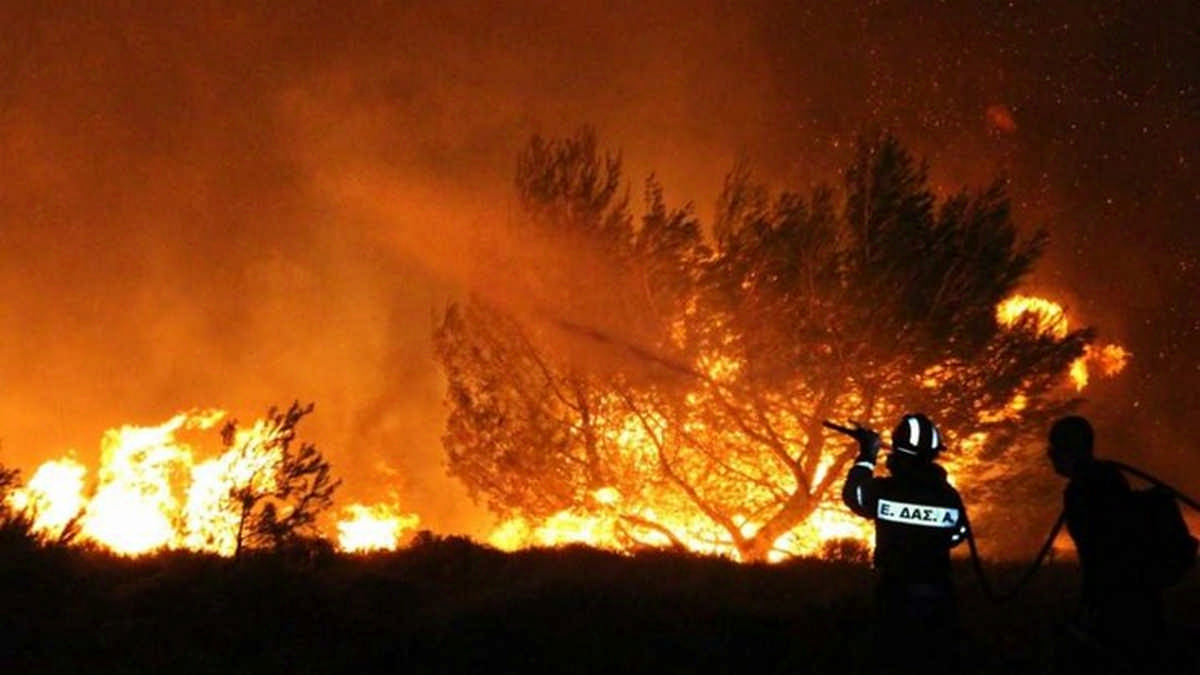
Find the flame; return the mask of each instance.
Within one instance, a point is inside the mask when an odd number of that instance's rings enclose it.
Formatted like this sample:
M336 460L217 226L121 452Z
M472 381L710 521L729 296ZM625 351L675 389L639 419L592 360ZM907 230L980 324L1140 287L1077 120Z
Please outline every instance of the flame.
M693 552L737 557L737 551L729 535L687 505L672 503L668 497L648 489L642 494L623 495L609 487L592 492L581 504L538 520L519 515L505 519L492 531L488 541L499 548L513 550L530 546L555 546L577 543L620 551L638 547L680 545ZM855 540L869 550L873 542L872 523L846 511L835 490L826 495L807 520L775 540L766 559L776 561L797 555L820 555L827 541ZM1032 295L1013 295L996 306L997 323L1006 328L1030 330L1057 340L1068 336L1071 328L1065 309L1056 302ZM654 417L641 421L631 415L611 418L598 425L632 465L645 465L651 474L657 451L646 427L666 430L667 421ZM1120 345L1091 346L1070 366L1069 379L1079 389L1086 385L1090 370L1110 377L1122 370L1130 355ZM744 363L727 355L703 355L697 361L696 368L718 384L735 380ZM981 422L1017 419L1030 404L1026 393L1019 391L1000 409L980 411ZM959 441L958 458L975 455L989 441L986 432L975 432ZM934 366L917 377L918 385L929 388L939 387L945 376L945 366ZM684 421L684 431L696 437L711 437L721 434L695 421ZM815 466L813 483L819 482L835 464L832 453ZM761 525L745 515L732 520L747 536ZM957 460L946 463L952 485L963 469ZM688 403L699 405L704 394L698 391L687 394ZM803 437L799 428L784 430L791 437ZM662 527L655 529L644 524L652 522Z
M524 517L514 517L500 524L489 537L489 543L502 550L511 551L531 547L552 547L573 544L583 544L594 547L615 550L624 550L624 546L619 543L616 536L616 519L610 514L590 514L568 509L554 514L542 521L536 523Z
M591 496L598 508L596 512L585 512L579 509L564 509L539 522L520 516L510 517L497 525L487 539L490 544L502 550L512 551L533 546L540 547L549 547L573 544L583 544L604 549L621 550L625 548L619 540L619 517L616 508L622 500L620 492L612 487L602 487L592 492ZM637 428L629 426L619 433L632 434Z
M530 547L550 547L579 544L621 552L644 547L681 547L693 553L739 558L739 553L729 534L697 511L653 489L639 495L624 495L610 485L591 492L583 505L562 510L540 520L521 515L509 517L495 527L487 539L492 546L509 551ZM869 550L873 535L871 524L847 511L837 495L829 494L805 523L778 536L767 555L767 561L778 561L800 555L820 555L826 541L852 538ZM644 424L633 415L618 418L620 422L604 426L608 436L632 462L655 466L656 449ZM742 364L723 359L708 359L700 362L711 367L710 374L735 372ZM762 525L746 515L735 515L732 520L747 538ZM818 465L814 473L818 481L831 467L834 459L831 455ZM712 434L698 423L687 423L689 434ZM665 427L665 420L653 419L653 426Z
M14 491L9 499L9 505L18 511L24 511L34 516L33 532L55 538L59 537L70 522L82 513L86 500L83 495L86 468L72 457L66 457L58 460L47 461L38 468L25 486Z
M183 437L212 429L228 415L219 409L183 412L156 426L125 425L105 432L101 442L101 461L90 498L85 489L86 467L70 455L40 465L26 486L11 493L9 504L32 515L36 531L54 537L76 522L80 539L122 554L135 555L163 549L182 549L232 555L241 511L236 496L239 489L271 490L281 455L267 419L238 431L224 451L204 459ZM628 495L609 485L593 490L576 506L540 519L516 516L501 521L487 539L502 550L576 543L623 552L639 547L681 546L693 552L739 557L731 535L676 496L651 482ZM805 522L774 540L766 559L776 561L798 555L819 555L829 540L855 540L869 550L873 539L871 523L848 512L830 490ZM336 526L337 548L348 553L398 549L405 533L415 530L421 519L392 503L372 504L353 503L344 507ZM666 419L613 412L624 408L614 404L608 413L597 416L596 427L631 463L653 476L659 457L654 435L668 430ZM1069 321L1062 306L1044 298L1016 294L996 306L998 324L1059 338L1069 335ZM1092 373L1111 376L1123 371L1131 355L1121 345L1090 346L1071 366L1069 377L1082 390ZM700 356L695 366L719 384L737 379L744 362L727 355ZM1018 391L1002 409L980 413L998 418L1016 418L1028 405L1027 395ZM695 437L722 439L728 430L708 429L702 421L684 420L682 430ZM987 433L977 432L959 441L959 456L971 455L987 443ZM762 524L745 513L732 518L743 536L751 536ZM917 377L923 387L938 387L945 373L936 366ZM835 467L831 454L813 468L817 482ZM781 422L790 438L805 436L796 420ZM689 401L699 404L705 393L688 393ZM946 465L953 479L959 468L953 461ZM771 478L784 486L787 477L782 474Z
M107 431L101 441L101 463L95 495L89 500L82 523L82 535L120 554L139 554L166 547L174 547L179 543L177 520L182 505L175 494L175 485L188 475L192 461L191 448L176 439L176 433L183 429L210 429L221 417L213 410L196 413L181 413L155 427L125 426Z
M1104 376L1111 377L1123 371L1132 355L1132 354L1119 344L1107 344L1097 348L1089 346L1085 354L1085 358L1098 367Z
M840 540L856 541L861 544L864 550L870 550L873 546L873 528L869 522L851 513L839 503L835 506L825 505L817 509L805 523L784 535L776 541L772 551L768 555L767 562L780 562L796 555L811 555L823 552L824 545L830 542Z
M1031 327L1037 334L1043 334L1060 339L1069 334L1069 324L1065 310L1060 304L1041 297L1021 295L1015 295L999 303L996 309L997 322L1004 327L1013 328L1019 326ZM1121 372L1126 366L1131 355L1123 346L1115 344L1108 344L1098 347L1088 345L1083 354L1071 364L1068 375L1077 391L1081 391L1088 385L1090 378L1089 365L1096 367L1106 377L1111 377Z
M185 434L211 430L228 416L221 409L181 412L158 426L126 425L105 431L101 441L101 458L94 495L85 495L86 467L71 456L42 463L25 486L10 494L9 505L32 516L34 531L57 538L74 519L79 523L79 539L123 555L139 555L163 549L182 549L228 556L234 554L241 512L237 494L242 490L269 492L275 488L276 468L282 459L282 450L274 435L276 428L265 418L235 432L223 453L196 462L197 451L181 437ZM402 534L415 528L420 519L390 504L350 504L344 508L345 518L336 524L340 550L356 552L398 548Z
M1006 327L1014 327L1023 321L1031 323L1034 330L1039 334L1047 334L1056 338L1066 337L1069 331L1066 315L1062 305L1043 298L1018 294L1005 299L996 307L996 317L999 324Z
M358 503L346 505L343 510L347 516L337 523L338 541L338 549L345 552L360 553L383 550L394 550L399 547L401 535L416 528L420 521L417 515L402 512L397 506L385 504L366 505Z
M223 555L232 555L235 551L240 512L235 493L239 490L250 490L256 492L269 492L275 489L275 468L282 459L282 450L274 441L271 427L266 420L258 420L250 428L237 430L230 449L221 455L192 467L184 512L185 538L183 547L192 550L214 552Z
M579 544L620 552L639 547L668 547L677 544L694 553L737 558L736 548L727 539L727 535L705 519L668 514L665 510L644 509L636 515L639 519L658 523L674 531L677 541L673 540L662 531L652 530L640 533L635 542L631 541L629 531L634 526L615 512L593 513L577 509L565 509L538 522L523 516L514 516L503 521L494 529L488 539L489 544L508 552L530 547L552 547ZM826 542L839 539L856 540L869 550L872 541L873 531L870 523L846 511L842 505L830 502L819 507L806 522L780 536L775 542L767 557L768 562L777 562L801 555L818 555ZM744 535L752 534L756 525L743 516L734 520L740 523Z
M702 356L699 363L700 371L705 373L712 380L718 382L729 382L735 379L742 368L742 361L726 355L711 356Z

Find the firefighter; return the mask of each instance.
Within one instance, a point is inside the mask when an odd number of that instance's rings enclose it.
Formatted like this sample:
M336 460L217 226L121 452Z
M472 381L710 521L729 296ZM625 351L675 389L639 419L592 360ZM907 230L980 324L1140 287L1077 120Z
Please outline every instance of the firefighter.
M1094 434L1090 423L1082 416L1068 416L1055 421L1048 435L1048 455L1056 473L1068 479L1063 495L1066 526L1077 552L1082 575L1080 612L1071 629L1099 643L1130 653L1150 648L1163 631L1163 601L1160 591L1142 582L1135 550L1129 542L1135 539L1137 523L1132 521L1129 511L1132 489L1117 464L1095 458L1093 452Z
M933 423L923 413L904 414L892 433L891 448L886 460L889 476L875 477L876 460L882 443L878 433L858 425L848 431L859 444L859 453L843 487L843 501L856 514L875 521L875 542L876 602L879 658L893 666L927 667L931 659L943 665L957 656L958 635L957 602L953 585L949 551L969 536L966 514L959 494L947 481L946 472L934 461L943 447L941 437Z

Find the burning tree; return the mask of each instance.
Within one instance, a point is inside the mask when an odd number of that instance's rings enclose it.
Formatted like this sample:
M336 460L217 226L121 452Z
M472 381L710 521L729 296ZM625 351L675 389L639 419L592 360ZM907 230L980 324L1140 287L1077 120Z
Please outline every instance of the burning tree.
M824 418L855 419L886 429L905 410L923 410L942 426L960 475L969 483L1002 456L1012 463L1019 447L1079 401L1066 376L1094 338L1092 329L1067 330L1033 311L998 317L997 308L1030 270L1047 241L1044 232L1019 237L1002 183L937 199L925 171L890 135L862 141L844 176L843 188L773 195L740 165L727 178L708 237L689 208L669 209L654 178L647 182L645 214L636 223L622 194L619 157L601 154L590 131L559 142L534 138L518 159L516 186L522 216L514 226L530 241L546 242L542 267L525 267L544 302L533 307L477 296L448 308L435 332L437 356L448 378L448 425L444 440L451 472L501 515L546 524L567 513L586 514L607 529L593 539L620 546L665 545L731 553L747 561L812 549L817 532L804 533L805 523L830 514L831 495L853 453L844 439L834 438L819 424Z
M271 407L266 417L248 431L240 432L235 421L229 421L222 427L222 439L227 450L222 457L226 465L219 467L226 475L227 493L219 506L236 518L232 554L237 558L244 548L279 548L317 535L315 527L317 516L332 505L332 496L341 481L333 479L329 463L312 443L304 443L294 446L295 428L299 421L313 410L313 405L302 406L296 401L285 412Z

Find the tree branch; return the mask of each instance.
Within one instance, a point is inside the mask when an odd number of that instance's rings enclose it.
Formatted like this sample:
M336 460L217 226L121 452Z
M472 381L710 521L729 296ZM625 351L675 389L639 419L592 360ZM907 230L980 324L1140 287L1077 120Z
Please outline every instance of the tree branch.
M665 536L671 543L672 548L681 552L688 550L686 544L672 531L664 525L640 516L632 514L623 514L619 516L620 520L627 521L634 525L655 531ZM629 537L640 544L647 545L639 541L632 534L625 530Z
M738 527L722 513L701 497L694 487L682 479L674 470L667 458L663 444L657 433L649 423L644 414L633 402L627 393L623 391L619 394L638 419L643 428L650 437L656 449L660 467L668 478L673 483L709 518L728 532L739 547L744 540Z

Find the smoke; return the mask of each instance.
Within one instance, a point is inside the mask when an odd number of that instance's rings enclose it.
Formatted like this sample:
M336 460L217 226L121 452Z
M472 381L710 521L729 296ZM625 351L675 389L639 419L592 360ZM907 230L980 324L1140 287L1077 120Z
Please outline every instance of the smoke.
M1161 157L1197 138L1196 124L1162 93L1176 82L1147 64L1123 71L1124 87L1147 103L1135 116L1089 105L1085 95L1107 83L1103 62L1129 51L1104 42L1121 24L1046 38L1051 26L1083 20L1068 2L1014 21L970 2L952 3L914 22L902 5L841 9L834 3L619 2L615 3L281 3L270 7L213 0L177 6L138 2L103 8L7 1L0 11L0 401L1 461L26 468L72 447L93 461L102 429L124 422L155 423L191 406L220 406L246 418L294 397L318 403L302 431L332 457L348 498L384 498L392 491L437 530L476 530L487 520L443 473L441 380L429 352L433 316L445 303L475 289L530 308L541 301L513 267L545 261L538 244L513 235L512 172L517 152L533 132L561 136L586 123L623 156L636 214L642 178L656 171L672 204L693 201L707 220L724 173L738 155L748 157L765 180L800 187L836 177L856 133L872 126L891 127L932 165L934 183L947 192L1007 174L1022 222L1051 225L1056 242L1036 282L1079 295L1080 321L1101 323L1105 336L1130 342L1136 361L1159 350L1159 334L1130 325L1122 308L1169 303L1188 282L1162 278L1137 291L1112 285L1143 279L1163 259L1187 209L1166 198L1147 214L1125 170L1081 165L1115 149L1115 132L1166 118L1175 131L1142 140ZM1162 224L1144 261L1115 255L1113 274L1075 252L1120 250L1129 223ZM1191 181L1142 158L1129 170L1170 177L1160 188L1180 204ZM1165 388L1140 382L1141 390L1113 395L1116 416L1136 399L1166 399ZM1070 71L1067 62L1084 51L1104 56L1092 70ZM584 264L579 272L602 290L606 271ZM1046 75L1081 81L1071 89L1044 84ZM1194 299L1179 310L1185 322L1197 316Z
M627 163L632 173L647 174L646 158L666 156L686 167L704 167L710 152L731 156L737 146L696 137L707 129L684 113L702 97L688 90L705 69L733 74L718 51L692 64L704 43L722 48L722 30L675 8L577 12L550 2L514 13L501 3L451 7L437 2L335 9L322 2L252 10L217 1L184 7L46 8L34 3L7 4L3 24L6 69L0 114L0 234L4 254L0 416L6 462L29 468L71 447L93 466L102 429L124 422L155 423L183 408L218 405L244 418L296 396L319 404L305 431L332 457L350 496L383 497L392 490L433 527L464 530L480 520L441 469L441 380L429 355L433 312L468 289L488 288L511 302L529 293L487 263L527 255L529 248L504 238L514 154L534 130L557 134L586 122L642 151ZM702 173L714 185L720 175L694 170L673 172L684 180Z

